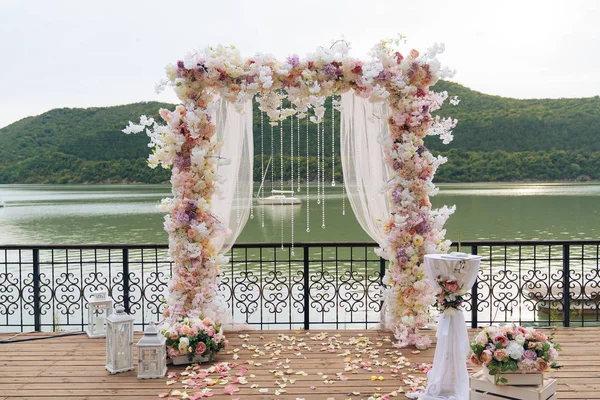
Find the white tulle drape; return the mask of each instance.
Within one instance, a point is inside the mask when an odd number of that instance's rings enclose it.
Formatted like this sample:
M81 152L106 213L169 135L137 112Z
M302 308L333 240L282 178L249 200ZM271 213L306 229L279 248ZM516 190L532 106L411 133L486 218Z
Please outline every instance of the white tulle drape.
M387 135L388 127L387 121L389 112L387 104L383 102L373 103L356 95L352 92L347 92L341 96L341 117L342 121L341 138L341 159L345 186L352 209L360 225L378 245L383 246L385 235L380 221L388 219L391 213L391 209L388 197L382 188L389 179L389 172L384 160L383 149L379 139L383 135Z
M230 102L220 99L215 117L216 131L216 137L224 143L219 155L227 163L222 163L217 170L217 183L219 187L218 193L211 199L212 211L232 232L228 235L221 235L214 238L211 242L220 255L224 255L232 246L246 224L252 203L253 187L253 163L252 102L248 101L244 106L243 112L239 113ZM242 321L234 320L229 312L228 314L224 293L219 293L219 297L216 302L218 311L216 317L226 330L239 330L250 328Z
M231 231L230 235L221 235L213 239L212 243L220 254L225 254L232 246L247 222L252 201L253 181L253 145L252 122L252 101L245 102L243 113L238 113L230 102L220 99L215 119L217 139L222 140L223 146L219 154L220 158L227 160L227 164L219 165L217 172L217 180L220 193L215 195L212 200L212 211Z

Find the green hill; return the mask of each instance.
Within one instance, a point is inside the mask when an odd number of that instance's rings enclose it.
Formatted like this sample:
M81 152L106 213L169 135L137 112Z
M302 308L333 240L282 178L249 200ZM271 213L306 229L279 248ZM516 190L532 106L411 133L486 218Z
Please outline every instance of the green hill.
M462 100L458 106L446 105L438 114L459 119L452 144L445 146L436 138L427 138L426 143L434 152L449 155L449 162L438 171L437 181L557 180L600 179L600 98L521 100L483 94L452 82L442 81L434 88L439 91L447 90L451 96L456 95ZM126 135L121 132L129 120L135 121L143 114L158 118L157 112L160 107L173 108L171 104L145 102L112 107L79 109L55 109L38 116L25 118L0 130L0 183L165 182L169 180L169 171L148 168L144 161L149 152L148 139L144 134ZM286 121L282 127L270 127L265 119L261 131L260 114L254 109L255 179L260 180L261 142L266 163L271 154L271 134L274 155L272 165L275 179L279 179L280 164L281 128L284 136L284 179L290 178L290 120ZM316 125L300 121L301 175L306 176L306 132L308 128L311 178L316 180L317 162ZM327 112L323 134L326 166L326 179L330 179L332 143L331 113ZM336 176L341 177L341 166L336 154ZM293 155L297 156L297 132L295 134ZM339 154L339 139L335 139L335 152ZM297 119L294 123L294 132L298 130ZM337 116L335 123L339 128L339 121Z

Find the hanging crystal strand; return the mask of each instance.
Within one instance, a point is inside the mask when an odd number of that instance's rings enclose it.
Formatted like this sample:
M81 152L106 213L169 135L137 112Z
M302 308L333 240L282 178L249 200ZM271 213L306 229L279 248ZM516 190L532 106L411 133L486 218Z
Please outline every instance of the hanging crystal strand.
M264 132L263 128L264 124L264 114L261 110L260 115L260 125L261 155L261 186L259 196L264 200L264 176L265 178L264 169ZM264 222L264 204L262 204L261 208L261 226L263 229L265 225Z
M300 171L301 173L300 166L300 119L296 117L297 123L297 169L298 167L297 176L298 180L297 185L297 192L301 192L300 185L301 180Z
M342 178L342 187L343 191L342 202L342 215L346 216L345 215L345 200L346 196L345 185L345 180L343 176ZM344 128L344 122L342 113L340 111L340 130L341 134L343 134Z
M342 183L343 194L342 201L342 215L346 216L345 215L345 202L346 194L345 187L345 183L343 180Z
M309 186L310 182L309 171L309 120L308 116L305 117L306 121L306 205L307 219L306 217L307 223L306 232L310 232L310 212L309 214L310 207Z
M294 187L294 129L294 116L290 116L290 127L291 127L290 131L291 135L290 147L291 173L291 191L293 197ZM294 256L294 214L292 209L291 216L291 255ZM299 137L299 131L298 134Z
M322 212L322 229L325 229L325 171L324 173L325 166L325 142L324 138L325 126L323 121L322 124L322 130L321 128L322 136L321 144L322 148L321 150L322 154L321 161L322 162L321 169L321 180L322 178L321 187L321 192L322 200L321 198Z
M294 192L294 139L294 116L290 116L290 134L291 140L290 145L291 143L290 149L291 155L290 153L291 171L291 178L290 176L291 182L291 191Z
M317 178L317 204L319 205L321 202L320 194L321 192L321 187L320 185L321 181L320 176L321 178L321 151L320 153L321 147L321 140L320 123L317 123Z
M283 191L283 132L283 121L280 119L279 125L280 129L280 190ZM280 209L281 231L281 249L284 250L284 208L283 197L280 202ZM281 100L280 105L280 113L283 107L283 103Z
M332 131L331 129L332 145L331 155L332 161L332 168L331 172L332 176L331 187L335 187L336 184L335 179L335 107L333 106L334 98L332 95L331 100L332 108L331 119Z
M271 164L272 162L271 169L271 192L274 188L274 152L273 154L274 148L273 142L274 138L274 127L275 126L271 125Z

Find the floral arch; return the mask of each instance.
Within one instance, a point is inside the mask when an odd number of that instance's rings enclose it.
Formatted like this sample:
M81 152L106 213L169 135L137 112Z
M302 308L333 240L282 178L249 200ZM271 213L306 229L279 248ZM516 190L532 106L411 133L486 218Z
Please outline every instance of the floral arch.
M377 197L387 214L375 219L368 201L351 202L356 213L358 206L366 217L360 224L380 245L379 254L389 261L385 282L383 322L387 329L401 328L397 336L406 345L418 339L418 329L426 324L429 307L435 302L435 291L426 278L422 262L425 254L447 252L451 242L444 240L443 224L454 210L446 207L433 210L428 197L438 192L432 180L438 166L446 161L442 156L434 157L423 144L425 135L437 135L446 143L452 140L451 131L457 121L431 116L447 99L447 93L435 93L429 88L451 72L442 68L436 56L444 47L436 44L421 56L415 49L404 55L394 49L401 39L378 42L367 61L349 57L347 44L338 41L328 49L320 49L303 60L294 55L281 62L266 54L243 59L235 48L222 46L187 55L185 59L167 67L167 79L160 86L172 86L182 103L173 110L160 110L165 126L143 116L139 124L130 124L123 132L136 133L146 129L154 151L149 157L150 167L172 168L173 198L162 201L169 213L165 218L165 228L169 235L169 251L174 263L165 316L172 319L202 315L219 317L218 282L219 268L226 260L223 256L238 235L230 235L244 225L248 215L231 215L233 194L252 193L252 156L252 98L275 124L292 115L319 123L325 114L325 98L339 95L342 118L342 135L352 139L354 134L363 134L361 141L348 144L356 152L364 145L377 149L369 160L380 164L381 193ZM229 184L219 181L218 170L229 162ZM368 177L355 176L356 193L359 198ZM250 188L241 183L240 172L246 180L249 169ZM353 167L343 162L344 176ZM253 201L251 196L241 196L243 202ZM281 107L283 98L291 107Z

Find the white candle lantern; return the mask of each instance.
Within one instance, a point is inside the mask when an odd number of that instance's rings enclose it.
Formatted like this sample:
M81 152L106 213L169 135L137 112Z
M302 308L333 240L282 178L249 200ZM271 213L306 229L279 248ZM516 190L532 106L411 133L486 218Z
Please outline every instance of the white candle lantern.
M106 342L106 369L112 374L132 370L134 369L133 362L133 327L134 317L127 314L122 306L118 306L115 313L106 318L107 327Z
M105 322L107 317L112 314L113 304L112 298L108 297L108 293L106 290L92 291L88 300L88 323L86 332L89 338L98 338L106 336L106 331Z
M163 378L166 374L167 369L166 364L166 352L165 337L159 334L154 323L152 321L148 326L144 333L144 335L137 344L138 350L138 373L137 378L140 379Z

